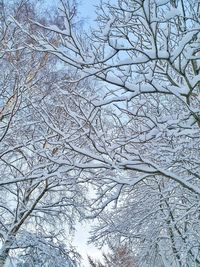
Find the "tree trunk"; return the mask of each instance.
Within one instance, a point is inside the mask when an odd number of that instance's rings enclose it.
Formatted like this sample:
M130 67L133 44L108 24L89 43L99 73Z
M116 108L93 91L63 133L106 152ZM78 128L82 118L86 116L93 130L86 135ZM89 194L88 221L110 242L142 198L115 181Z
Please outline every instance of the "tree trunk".
M9 255L9 250L10 250L6 245L2 245L4 246L0 249L0 267L5 267L5 264L7 259Z

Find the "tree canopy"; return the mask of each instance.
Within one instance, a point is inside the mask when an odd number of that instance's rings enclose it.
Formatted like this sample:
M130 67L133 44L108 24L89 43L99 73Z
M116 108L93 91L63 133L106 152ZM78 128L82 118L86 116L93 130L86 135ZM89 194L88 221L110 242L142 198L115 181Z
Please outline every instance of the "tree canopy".
M45 17L32 2L21 0L11 4L1 4L1 33L0 44L1 66L6 71L1 73L0 125L1 143L0 157L1 163L0 194L0 234L2 241L0 260L2 267L9 254L21 249L29 254L39 250L35 242L33 246L25 239L38 240L48 238L46 252L52 245L63 260L70 250L66 245L66 225L70 230L74 227L76 219L88 220L95 218L97 222L91 234L90 241L100 246L111 243L128 244L135 257L138 266L145 267L189 266L194 267L200 264L199 184L200 172L200 57L200 2L193 0L134 0L102 1L96 8L96 23L86 32L81 27L77 15L77 5L75 1L60 0L56 2L57 7ZM63 266L49 260L48 266Z

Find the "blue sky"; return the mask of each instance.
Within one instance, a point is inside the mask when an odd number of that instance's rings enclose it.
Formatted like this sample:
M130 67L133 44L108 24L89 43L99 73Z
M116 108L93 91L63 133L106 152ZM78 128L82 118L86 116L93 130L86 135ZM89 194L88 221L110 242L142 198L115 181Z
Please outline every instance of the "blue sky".
M95 0L81 0L80 3L79 8L79 12L81 12L81 15L86 18L90 21L95 18L95 8L94 6L98 4L99 1L97 0L93 1Z

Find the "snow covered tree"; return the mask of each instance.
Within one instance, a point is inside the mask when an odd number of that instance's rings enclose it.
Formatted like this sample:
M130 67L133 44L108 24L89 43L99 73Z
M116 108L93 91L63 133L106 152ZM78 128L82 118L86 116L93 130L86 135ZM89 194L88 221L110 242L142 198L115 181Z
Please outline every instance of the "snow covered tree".
M66 84L71 71L62 71L57 64L57 60L46 54L40 54L24 47L24 43L29 45L33 42L28 36L24 36L14 22L11 16L19 21L25 22L29 31L34 33L34 27L27 23L29 18L36 18L36 11L31 3L23 1L9 2L1 5L1 37L0 48L1 58L0 65L3 70L0 74L1 79L0 104L0 159L1 163L0 170L0 267L4 266L9 256L18 258L19 253L28 253L31 259L30 251L34 252L34 256L42 267L46 257L46 266L75 266L75 258L73 262L68 254L70 245L69 236L74 232L75 219L82 214L86 204L84 194L85 188L77 181L78 173L71 168L65 167L62 162L65 158L73 158L73 153L64 150L60 133L53 131L49 125L56 128L58 126L64 131L73 132L73 123L68 114L68 110L76 107L71 100L76 93L71 91L85 90L84 86L79 89Z
M32 49L53 55L77 71L72 84L81 83L89 77L93 77L102 87L100 97L85 97L82 91L79 95L85 105L79 104L79 115L68 112L76 129L70 136L64 129L51 125L52 132L59 132L64 140L64 149L73 153L73 160L62 160L63 165L80 172L82 181L92 183L97 192L91 205L94 217L99 216L100 225L92 240L109 240L113 236L127 239L133 244L140 258L140 266L198 266L200 260L199 187L200 143L199 84L200 56L199 44L200 38L199 1L167 0L120 0L113 3L106 1L102 2L98 8L97 25L90 34L79 33L73 24L73 14L70 10L69 2L61 1L60 12L63 22L58 25L43 25L37 22L32 22L39 30L33 34L16 21L17 25L33 40ZM53 34L54 40L49 39L49 34Z
M18 255L17 260L17 267L42 267L40 266L49 267L49 266L56 267L75 267L79 266L78 264L78 260L80 257L78 253L76 253L73 247L68 248L64 242L57 242L55 235L51 235L43 236L40 234L34 235L30 233L26 233L28 234L24 237L30 241L22 239L23 243L22 247L26 248L21 251ZM28 245L27 241L30 243Z
M29 36L37 43L34 47L40 51L45 51L51 53L67 63L77 68L80 72L79 81L88 76L93 76L109 85L102 101L93 101L94 107L99 108L110 104L114 108L113 113L119 117L119 123L125 136L121 135L112 141L119 144L116 148L112 146L108 151L102 149L102 153L107 154L122 149L119 159L112 156L112 160L119 169L134 170L149 175L153 173L167 177L195 193L199 194L199 190L191 181L197 180L191 169L188 175L193 177L183 179L178 171L169 170L159 162L151 160L160 148L154 145L165 138L190 139L190 133L196 141L196 135L199 130L198 100L199 76L199 17L198 13L199 7L198 3L192 1L186 2L180 0L175 2L167 1L126 1L121 0L114 4L104 3L99 7L98 16L99 27L88 37L91 43L89 49L82 40L70 26L71 21L70 12L63 2L62 16L66 16L62 30L55 26L46 26L36 23L40 27L54 33L57 38L57 45L47 41L41 34ZM133 154L126 150L129 160L122 159L125 145L133 143L140 144ZM151 147L151 140L157 151L148 149L149 155L143 157L144 152L138 155L137 150L141 150L141 143ZM171 167L173 157L168 153ZM105 167L110 164L105 159ZM140 176L140 180L145 179L145 175ZM177 151L176 155L181 152ZM91 158L88 152L88 157Z

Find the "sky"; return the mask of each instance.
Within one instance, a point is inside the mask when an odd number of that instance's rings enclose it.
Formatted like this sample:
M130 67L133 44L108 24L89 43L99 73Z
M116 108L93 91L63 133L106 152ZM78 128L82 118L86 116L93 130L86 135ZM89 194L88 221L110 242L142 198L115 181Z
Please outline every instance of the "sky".
M88 262L88 256L90 256L94 259L101 259L102 255L102 251L101 251L91 244L87 244L87 242L89 238L89 232L91 228L91 225L88 223L84 223L80 224L77 224L76 228L77 230L73 241L73 245L77 248L78 252L80 253L82 257L82 261L83 267L88 267L90 266Z
M95 18L95 5L97 5L99 1L100 0L81 0L80 3L79 8L78 10L83 18L86 18L86 23L90 24Z

